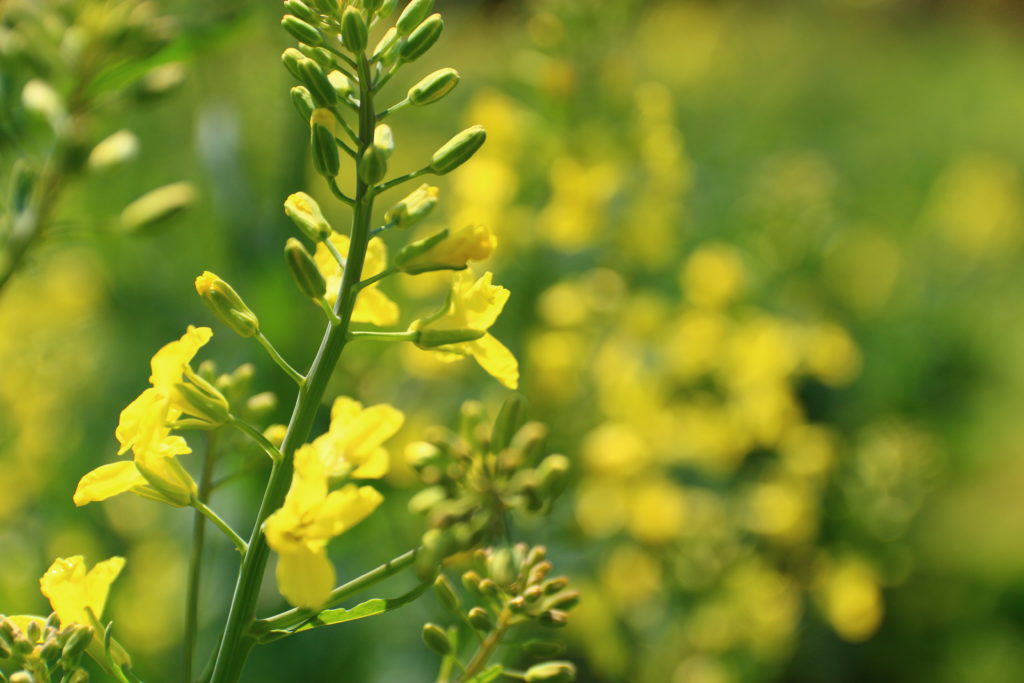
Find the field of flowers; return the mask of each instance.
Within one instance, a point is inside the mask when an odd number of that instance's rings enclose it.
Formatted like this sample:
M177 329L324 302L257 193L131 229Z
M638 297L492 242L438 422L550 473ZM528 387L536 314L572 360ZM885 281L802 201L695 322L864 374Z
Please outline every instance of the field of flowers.
M415 566L360 597L411 598L398 610L297 635L253 650L241 681L450 681L462 665L446 648L473 654L471 634L500 634L505 615L530 614L522 639L553 633L566 650L537 659L515 639L487 654L510 668L502 679L467 675L457 680L572 680L530 665L546 659L571 662L579 681L601 683L1024 681L1024 257L1024 34L1013 3L921 3L898 0L723 2L688 0L530 0L515 2L436 1L447 23L435 47L396 75L383 92L391 104L435 68L456 67L460 85L435 104L393 108L394 143L382 162L396 174L417 168L454 134L482 125L487 142L459 169L411 181L432 187L384 217L403 191L381 198L361 277L382 277L362 289L351 316L359 326L334 372L326 373L312 431L349 448L343 474L308 470L318 439L295 452L295 480L324 480L316 514L347 530L329 547L330 589L420 546ZM228 280L258 317L259 332L298 367L317 355L326 315L286 268L285 240L305 236L317 244L311 262L327 281L327 318L346 307L342 265L359 238L331 244L296 228L308 211L294 193L310 193L339 233L360 212L332 199L383 180L343 169L332 193L308 110L296 114L295 77L280 56L296 39L282 28L278 2L6 0L0 17L0 615L61 612L42 577L55 558L125 558L103 614L142 681L200 680L218 648L255 511L287 445L296 384L246 333L247 318L206 307ZM114 497L79 480L116 459L118 414L141 393L161 390L154 353L177 338L201 351L185 375L204 412L179 459L216 513L241 534L234 545L207 522L201 568L192 550L196 526L188 486ZM321 606L318 571L288 543L309 530L286 515L314 514L291 494L264 526L271 568L251 594L262 614ZM464 601L504 571L506 549L539 588L547 561L580 592L572 611L519 612L513 597L492 615ZM467 244L455 274L402 247L446 228ZM482 469L499 504L453 493ZM216 414L220 393L257 431L253 440ZM525 398L526 426L502 433L513 388ZM444 586L429 589L428 553L457 586L458 609ZM509 540L545 546L547 559L511 552ZM438 199L436 209L417 221L397 216ZM493 530L488 558L469 551ZM415 274L384 279L388 263ZM346 48L361 38L343 21ZM408 336L381 343L377 330Z

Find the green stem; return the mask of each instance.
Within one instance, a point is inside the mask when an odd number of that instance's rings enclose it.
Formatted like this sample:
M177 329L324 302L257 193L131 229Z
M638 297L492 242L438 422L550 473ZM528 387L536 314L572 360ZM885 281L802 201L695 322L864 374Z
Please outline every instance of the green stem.
M331 608L355 594L395 574L412 565L418 548L406 552L333 590L323 609ZM268 618L257 620L252 625L251 632L257 636L272 631L294 627L317 615L320 610L294 608Z
M311 365L306 382L300 385L297 399L281 450L284 457L273 465L261 504L250 536L249 551L245 554L235 587L211 683L234 683L240 679L242 670L255 641L248 632L254 616L256 604L270 552L261 528L266 518L281 506L290 484L293 470L293 456L296 448L307 441L330 378L345 346L357 292L355 287L361 275L369 237L374 195L364 182L357 179L348 262L343 274L335 310L341 321L339 325L328 325L316 357ZM359 63L361 97L359 127L360 153L372 144L375 121L368 66L365 56L361 56Z
M265 336L262 331L257 330L255 337L278 366L292 379L301 387L307 379L302 375L289 364Z
M378 115L378 121L381 121L394 113L403 109L411 104L411 102L407 96L405 99L386 109Z
M398 272L394 267L390 267L377 274L358 283L357 288L361 290L385 278Z
M334 312L325 298L322 296L315 301L320 306L331 325L337 325L341 322L339 317Z
M353 341L358 340L383 341L415 341L420 333L416 331L408 332L390 332L368 331L354 331L349 333L349 339Z
M276 461L281 459L282 455L279 449L274 446L267 438L254 427L246 422L234 416L230 416L227 424L231 425L251 438L265 451L272 461Z
M184 646L183 680L189 683L193 680L193 668L198 630L198 611L203 549L205 534L205 516L197 509L194 513L190 562L187 589ZM197 498L205 504L209 499L212 488L212 480L217 442L217 432L208 433L198 489Z
M375 193L378 194L382 193L403 183L421 176L432 172L432 170L429 166L396 178L386 182L380 185L375 188Z
M239 553L245 556L248 549L248 544L231 528L232 527L196 496L191 500L191 505L199 512L208 519L226 535L232 541Z
M341 190L334 179L331 179L328 184L332 192L337 199L350 206L354 206L354 200L346 195Z
M507 611L502 611L495 627L484 640L465 669L459 681L464 683L483 670L492 655L499 645L504 634L508 627L508 616Z

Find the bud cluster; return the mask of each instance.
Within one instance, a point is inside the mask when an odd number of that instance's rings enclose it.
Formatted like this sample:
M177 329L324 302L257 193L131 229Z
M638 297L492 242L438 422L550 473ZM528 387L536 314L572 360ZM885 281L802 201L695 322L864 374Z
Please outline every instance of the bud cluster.
M69 683L86 683L89 679L88 671L80 667L83 654L93 640L93 628L79 624L71 624L61 628L59 619L55 612L46 619L35 617L18 618L25 624L24 630L12 619L0 615L0 666L15 671L5 679L13 683L47 683L51 681L65 681Z
M464 603L449 580L442 574L435 581L434 588L440 602L450 612L458 616L461 623L476 632L478 638L493 651L512 628L534 626L552 630L566 625L569 611L579 602L580 592L570 587L569 579L564 576L550 576L553 566L546 557L546 548L519 543L511 547L479 549L473 552L472 567L461 575L461 583L469 603ZM426 624L423 630L423 641L439 655L458 657L459 628L445 629L435 624ZM548 661L533 666L523 674L527 681L550 683L575 680L575 667L566 661ZM528 657L545 659L563 654L564 647L560 642L545 638L516 638L517 646ZM486 659L479 650L467 667L483 667Z
M469 402L463 404L459 433L440 431L426 441L411 444L406 451L410 463L426 486L409 501L410 511L425 515L429 527L422 539L424 548L416 560L420 574L425 576L445 557L488 542L499 535L505 527L509 512L545 513L567 484L569 461L563 454L542 456L546 429L542 423L525 421L525 400L515 393L505 402L493 425L487 420L479 403Z

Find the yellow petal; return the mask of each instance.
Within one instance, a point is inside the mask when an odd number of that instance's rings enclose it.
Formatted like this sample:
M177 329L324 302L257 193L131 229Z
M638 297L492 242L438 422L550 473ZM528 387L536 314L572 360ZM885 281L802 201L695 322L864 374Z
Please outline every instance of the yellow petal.
M150 381L153 386L170 391L174 385L182 381L182 377L185 365L189 363L201 347L207 343L212 336L212 330L207 327L195 327L190 325L185 333L179 340L170 342L160 349L153 357L151 361L151 373Z
M491 335L488 334L477 340L458 345L465 346L481 366L487 372L508 388L513 390L518 388L519 370L516 358L503 344Z
M390 460L389 455L386 449L382 448L378 448L371 454L369 458L353 471L351 476L355 478L366 479L378 479L383 477L389 472Z
M375 286L371 286L359 292L353 312L352 317L353 322L367 323L378 326L388 326L395 325L399 318L399 309L397 304Z
M383 496L371 486L358 487L354 484L350 484L330 493L317 513L314 527L326 538L334 537L353 527L371 514L383 500Z
M322 607L327 600L334 586L335 578L334 569L323 550L314 551L304 546L299 546L294 550L280 554L276 570L276 574L279 592L293 606L314 609Z
M41 591L48 599L64 625L75 623L91 625L86 609L90 608L97 619L101 618L111 583L116 579L124 565L124 558L114 557L99 563L90 571L86 572L84 559L81 555L68 558L57 558L40 580Z
M122 461L100 466L83 476L79 482L73 497L76 506L82 506L94 501L101 501L124 492L128 492L137 487L146 485L146 481L132 461Z

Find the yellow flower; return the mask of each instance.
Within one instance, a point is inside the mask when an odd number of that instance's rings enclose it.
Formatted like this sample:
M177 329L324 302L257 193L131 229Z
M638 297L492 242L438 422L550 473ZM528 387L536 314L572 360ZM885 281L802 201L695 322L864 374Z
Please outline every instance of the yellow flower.
M392 437L401 427L404 421L404 414L388 404L380 404L364 408L361 403L347 397L338 397L332 405L330 426L328 432L314 440L311 445L320 457L328 477L340 477L350 475L357 478L379 478L387 474L389 467L389 457L387 451L380 444Z
M496 246L496 238L487 227L480 225L472 225L450 232L446 230L431 237L410 244L399 253L395 262L399 269L411 275L436 270L460 270L466 268L469 260L479 261L490 256Z
M289 603L298 607L319 608L326 602L335 582L335 571L326 554L326 545L334 537L353 527L373 512L382 500L381 494L371 487L349 484L338 490L329 493L327 473L316 449L306 444L295 453L295 473L283 506L266 519L264 530L268 544L279 556L276 573L279 590Z
M492 273L488 272L474 282L472 273L463 270L455 275L446 306L433 316L414 321L410 329L437 332L477 331L484 334L478 339L443 345L431 348L440 359L454 360L461 356L472 356L482 368L508 388L514 389L518 387L519 371L517 361L510 351L487 331L494 323L511 294L505 287L491 285Z
M399 311L397 305L380 290L375 283L364 288L359 292L353 312L352 321L382 326L394 325L398 320ZM336 302L343 274L343 270L325 244L318 242L314 256L315 263L327 282L326 300L333 306ZM374 238L369 241L361 278L366 279L381 273L387 267L387 252L383 241L378 238ZM333 234L329 239L341 255L347 257L349 246L349 238L343 235Z
M83 556L74 556L69 558L57 558L46 572L40 579L41 592L48 598L53 609L58 615L63 626L74 623L92 626L87 610L91 610L97 621L101 618L107 598L110 586L122 570L125 560L121 557L114 557L98 563L87 573Z

